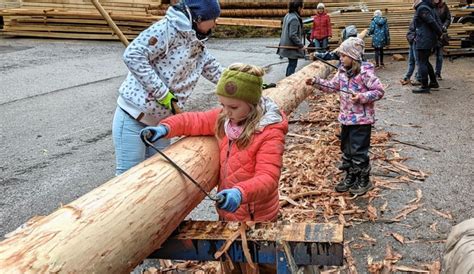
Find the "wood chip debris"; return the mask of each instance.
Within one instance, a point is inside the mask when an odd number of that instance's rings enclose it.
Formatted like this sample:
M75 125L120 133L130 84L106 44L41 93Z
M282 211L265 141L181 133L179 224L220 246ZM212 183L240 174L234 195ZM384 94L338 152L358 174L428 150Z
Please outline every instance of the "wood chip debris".
M433 212L438 215L444 218L451 220L453 219L452 215L448 212L447 213L439 211L440 210L432 209Z
M337 121L339 109L338 95L331 95L319 96L315 95L308 98L309 110L302 118L290 118L291 130L286 139L286 146L283 158L283 165L279 187L281 208L279 221L300 222L315 222L340 223L347 227L354 226L362 222L395 223L403 221L407 216L423 206L421 202L423 198L422 192L419 188L414 192L414 197L401 209L390 209L389 202L380 195L382 189L397 190L407 184L423 182L428 176L426 172L408 167L403 163L408 159L400 156L400 141L393 141L391 133L375 129L372 131L370 153L372 169L371 179L374 184L374 188L362 197L354 197L346 193L339 193L334 191L334 185L343 178L343 174L337 167L340 160L340 125ZM420 267L402 266L396 264L403 257L387 246L385 259L378 263L369 257L368 266L358 266L372 273L391 273L405 269L410 269L414 272L423 273L436 273L436 262L431 264ZM377 244L377 240L364 233L355 243L346 242L344 247L345 261L344 266L338 268L324 267L324 273L357 273L357 267L350 248L359 249ZM219 265L209 263L199 263L195 262L190 265L203 273L219 273ZM403 235L393 232L389 234L397 241L404 245L408 242ZM433 209L433 212L445 218L452 218L450 214ZM376 198L384 199L384 204L378 207L374 202ZM385 217L390 213L396 216L389 218ZM366 203L356 202L366 199Z
M398 233L393 232L391 233L390 233L396 240L402 244L406 243L405 242L405 237Z
M390 209L389 202L383 197L384 202L381 206L373 203L374 199L381 198L380 193L382 189L398 190L407 184L423 182L429 175L421 170L408 167L404 162L408 159L399 155L406 142L394 141L390 133L374 129L372 133L370 154L372 167L372 178L375 188L362 197L368 203L356 203L361 197L352 197L346 193L338 193L334 191L335 184L342 179L344 174L337 168L340 158L340 143L339 139L340 125L337 120L339 110L338 95L316 96L309 97L308 103L310 111L299 120L291 117L291 127L292 135L287 140L280 186L280 203L282 207L280 219L295 222L333 222L342 224L347 227L356 225L361 222L371 222L394 223L403 221L407 216L423 206L422 202L423 197L421 189L416 189L412 199L401 209ZM377 244L377 240L365 233L354 242L345 246L345 266L336 269L345 273L357 273L357 268L366 270L365 266L357 266L349 249L359 249ZM373 273L382 273L374 270L385 269L383 273L397 272L397 265L402 256L387 246L387 254L385 260L376 265L368 264L368 269L374 269ZM399 233L393 232L389 235L404 246L406 241L405 237ZM392 212L394 216L389 218L380 214L387 215ZM421 269L427 272L427 267Z
M436 261L429 264L423 264L419 267L420 266L412 266L398 265L397 263L402 259L402 255L397 252L393 250L391 246L387 246L385 258L381 261L375 261L370 255L368 258L368 272L372 274L393 273L398 273L401 271L411 273L418 273L439 274L441 271L441 265L439 261Z

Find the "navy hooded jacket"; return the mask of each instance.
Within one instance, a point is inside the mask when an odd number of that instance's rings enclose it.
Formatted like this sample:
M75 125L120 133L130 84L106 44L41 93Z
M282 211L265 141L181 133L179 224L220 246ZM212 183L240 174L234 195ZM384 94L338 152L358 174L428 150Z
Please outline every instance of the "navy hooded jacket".
M426 49L430 49L434 48L437 44L439 39L442 34L442 28L440 20L438 15L433 5L430 0L424 0L416 7L416 11L414 17L414 21L416 36L415 34L416 49L419 50Z

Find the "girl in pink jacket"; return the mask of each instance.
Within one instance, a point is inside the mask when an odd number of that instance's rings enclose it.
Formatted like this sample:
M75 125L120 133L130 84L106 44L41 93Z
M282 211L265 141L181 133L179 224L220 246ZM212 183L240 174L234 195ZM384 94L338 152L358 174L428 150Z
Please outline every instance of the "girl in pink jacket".
M340 113L338 119L342 125L341 128L341 138L342 163L339 169L346 171L346 177L341 182L336 185L335 190L339 192L349 191L351 194L362 195L371 189L372 185L369 179L370 171L369 154L371 129L375 119L374 102L382 98L384 94L384 90L380 81L374 73L374 66L370 63L362 62L362 57L364 50L364 41L358 38L353 37L344 41L337 50L341 57L341 65L334 77L330 80L324 80L317 77L306 80L306 84L315 86L323 92L336 92L340 91Z
M145 128L141 133L151 131L153 135L147 137L149 141L153 142L163 137L213 135L217 137L220 150L220 171L218 189L218 195L225 200L217 205L217 210L221 220L230 221L275 221L279 210L279 198L278 185L282 163L285 135L288 129L288 122L284 113L280 111L277 105L268 98L262 96L262 77L264 73L263 69L252 65L234 64L225 69L217 85L216 93L222 107L204 112L189 112L172 116L161 121L158 126Z

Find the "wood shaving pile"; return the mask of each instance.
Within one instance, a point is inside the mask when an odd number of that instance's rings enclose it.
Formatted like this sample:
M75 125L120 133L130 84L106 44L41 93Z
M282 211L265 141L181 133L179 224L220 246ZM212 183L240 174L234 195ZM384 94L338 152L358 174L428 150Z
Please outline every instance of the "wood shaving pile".
M337 120L339 109L338 97L335 95L311 96L308 101L310 110L302 119L290 120L292 131L299 134L289 133L284 158L284 162L280 184L280 202L282 207L280 219L298 222L337 222L351 227L356 222L378 220L377 210L372 204L373 199L379 196L381 189L400 189L399 184L425 180L428 175L419 170L413 170L402 163L407 159L400 156L400 150L390 144L391 134L387 132L377 131L372 132L370 156L372 168L371 179L375 188L363 196L369 200L367 206L361 206L355 203L355 198L346 193L338 193L334 191L335 184L343 179L343 172L337 169L341 157L339 136L340 130L340 124ZM395 217L392 221L398 221L410 212Z
M403 221L406 216L422 207L422 194L420 189L416 190L416 198L408 202L403 208L399 209L395 216L388 219L382 218L379 214L384 213L388 205L386 199L383 205L376 208L373 203L375 198L381 198L380 193L382 189L401 189L402 184L423 181L427 178L427 174L420 170L413 169L403 164L406 159L400 155L400 146L395 147L400 141L394 141L390 133L372 129L370 156L372 168L371 177L374 188L362 197L353 196L348 193L339 193L334 190L334 186L343 179L344 173L337 168L341 158L339 134L340 134L340 124L337 120L339 109L338 95L316 95L308 98L309 112L298 118L290 118L291 129L288 135L284 157L284 162L280 184L280 203L282 207L280 220L296 222L329 222L342 224L346 227L356 225L363 222L372 222L391 223ZM397 262L403 257L387 246L385 259L381 262L376 262L370 257L366 266L361 266L357 268L367 269L370 273L393 273L399 271L406 271L418 273L440 273L440 262L415 266L397 266ZM357 273L355 262L350 249L358 249L375 244L377 240L364 233L360 239L363 243L356 243L346 242L344 248L345 262L344 266L337 268L325 267L321 273ZM389 235L402 244L407 242L403 235L394 232Z

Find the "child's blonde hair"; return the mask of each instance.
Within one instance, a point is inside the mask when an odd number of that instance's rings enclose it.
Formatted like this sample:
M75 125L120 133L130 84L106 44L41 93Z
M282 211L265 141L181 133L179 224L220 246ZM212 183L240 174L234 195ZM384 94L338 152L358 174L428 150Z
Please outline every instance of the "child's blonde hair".
M352 65L351 70L353 74L354 75L358 75L360 73L361 67L361 62L357 60L352 59Z
M235 139L236 144L239 149L243 149L249 145L262 117L263 111L259 104L249 104L251 109L249 113L241 126L244 128L242 133L236 141ZM239 63L236 63L229 66L227 70L243 72L259 77L263 77L265 73L264 69L260 67L252 65ZM222 139L225 135L224 125L227 118L225 112L221 112L217 119L216 128L215 132L218 139Z

